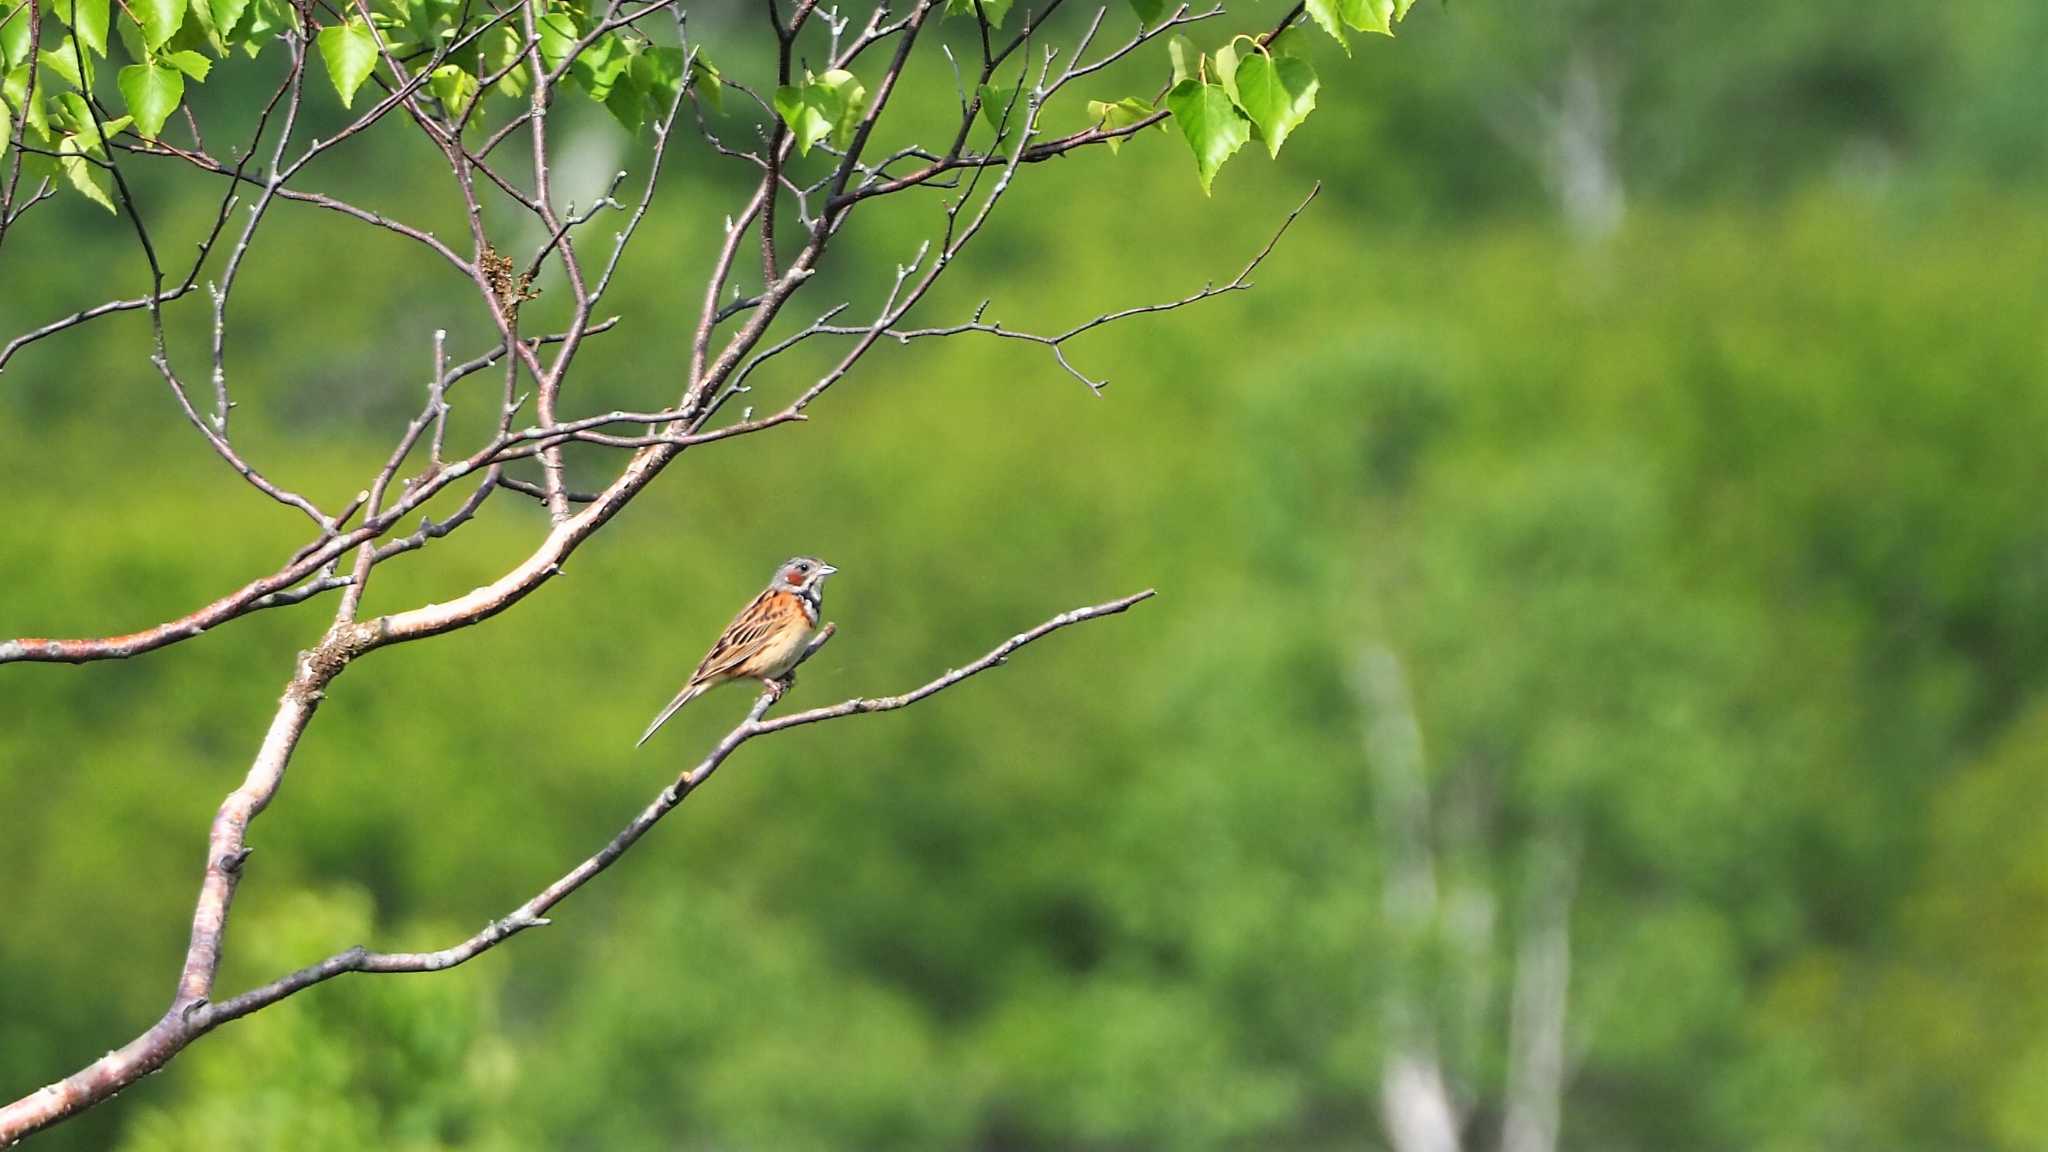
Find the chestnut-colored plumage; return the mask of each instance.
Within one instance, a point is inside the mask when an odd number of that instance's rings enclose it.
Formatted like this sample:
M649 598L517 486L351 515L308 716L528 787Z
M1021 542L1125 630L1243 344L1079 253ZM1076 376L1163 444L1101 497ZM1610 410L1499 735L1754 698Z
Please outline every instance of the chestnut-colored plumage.
M815 634L819 619L824 579L838 569L813 558L795 557L780 567L768 586L734 618L698 666L688 682L652 722L635 745L643 744L683 705L712 688L735 679L780 680L791 672Z

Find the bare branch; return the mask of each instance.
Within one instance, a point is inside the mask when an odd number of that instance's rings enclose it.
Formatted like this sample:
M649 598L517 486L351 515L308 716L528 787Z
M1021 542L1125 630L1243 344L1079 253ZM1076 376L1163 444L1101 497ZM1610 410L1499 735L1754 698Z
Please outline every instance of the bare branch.
M1117 600L1064 613L1008 639L983 656L898 696L857 698L771 720L764 717L785 691L773 686L763 691L744 720L728 732L698 764L683 773L603 848L517 908L465 940L444 949L419 953L383 953L354 948L212 1007L213 1025L237 1018L320 981L351 971L392 973L437 971L458 965L530 927L548 925L547 912L607 868L668 813L704 783L741 745L756 737L811 723L907 707L1004 662L1018 649L1064 627L1124 611L1156 594L1149 589ZM813 642L812 653L823 643Z
M1041 335L1005 328L998 322L984 322L981 318L989 302L983 301L968 322L948 326L906 330L890 328L883 334L903 344L921 338L949 336L975 332L1050 346L1059 365L1099 396L1109 381L1091 379L1068 360L1063 345L1081 334L1135 316L1169 312L1230 292L1252 288L1251 275L1268 256L1293 223L1321 191L1318 181L1301 203L1284 220L1266 244L1232 280L1220 286L1205 284L1200 290L1176 300L1128 308L1103 314L1054 335ZM814 325L798 336L819 333L838 335L862 335L868 329L843 326Z
M626 248L631 241L647 211L662 174L668 146L676 117L692 83L691 67L695 57L693 49L687 53L683 67L684 81L678 87L675 97L666 113L652 128L656 142L649 164L648 177L639 201L624 227L617 235L612 253L591 291L589 301L592 306L601 300L609 286ZM591 335L607 327L608 323L590 330Z
M172 1007L146 1032L73 1075L0 1108L0 1148L76 1114L157 1070L205 1033L319 983L349 972L384 973L433 972L457 966L531 927L546 925L546 913L609 867L704 782L746 741L786 729L848 716L905 708L1000 664L1018 649L1063 627L1122 612L1155 594L1150 589L1124 598L1063 613L1000 644L981 657L898 696L853 699L771 720L764 717L786 689L776 685L763 692L742 722L726 734L696 765L681 774L603 847L519 907L458 944L433 952L387 953L355 947L224 1001L210 999L229 907L248 854L247 826L274 797L290 758L328 684L359 651L349 640L350 630L336 629L318 648L303 654L246 781L221 804L210 840L206 877L195 913L186 963Z
M219 284L212 291L214 320L212 346L213 378L216 400L213 429L225 438L231 409L225 366L226 307L235 279L259 225L282 183L284 156L291 144L303 92L306 42L301 36L287 37L290 65L285 87L290 92L284 118L269 166L269 174L262 192L251 207L248 221L238 241L231 250ZM233 201L232 182L227 200ZM259 122L258 140L263 127Z
M545 492L540 486L517 478L500 475L498 482L499 486L540 501L545 501ZM595 501L601 497L601 493L573 490L564 493L572 503L587 504Z
M377 212L363 208L324 193L310 192L279 185L275 191L276 198L310 205L347 216L358 221L384 230L424 246L466 277L470 272L470 263L432 234ZM116 148L131 154L182 159L202 171L228 177L232 183L248 184L261 188L266 183L257 177L232 168L209 156L173 149L160 142L155 149L132 145L116 141Z

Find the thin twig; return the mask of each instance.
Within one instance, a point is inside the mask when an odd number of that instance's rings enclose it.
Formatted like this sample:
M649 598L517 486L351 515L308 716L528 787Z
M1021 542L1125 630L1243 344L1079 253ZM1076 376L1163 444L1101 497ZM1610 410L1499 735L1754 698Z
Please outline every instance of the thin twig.
M318 651L306 654L248 780L224 802L216 822L207 894L194 921L193 955L178 999L152 1029L76 1073L0 1109L0 1146L84 1109L160 1067L205 1033L345 973L416 973L440 971L460 965L528 929L549 924L547 913L616 862L664 817L704 784L745 742L787 729L857 715L903 709L1001 664L1019 649L1061 628L1123 612L1155 594L1149 589L1117 600L1066 612L1009 638L979 658L896 696L853 699L768 720L767 714L785 689L772 685L761 693L745 718L694 765L666 787L608 843L517 908L455 945L429 952L380 952L357 946L228 999L212 1002L200 988L210 988L229 902L248 852L245 828L280 785L286 761L318 703L321 689L349 656Z
M1231 281L1221 285L1206 284L1199 290L1176 300L1132 307L1102 314L1053 335L1042 335L1004 327L998 322L985 322L981 319L990 302L982 301L970 320L958 324L918 329L888 329L882 334L903 344L922 338L951 336L970 332L986 334L1048 346L1060 366L1099 396L1109 381L1091 379L1068 360L1063 345L1086 332L1135 316L1170 312L1220 295L1252 288L1251 275L1269 255L1294 222L1320 192L1319 180L1300 204L1288 214L1272 236ZM815 324L800 335L819 333L838 335L861 335L868 329Z

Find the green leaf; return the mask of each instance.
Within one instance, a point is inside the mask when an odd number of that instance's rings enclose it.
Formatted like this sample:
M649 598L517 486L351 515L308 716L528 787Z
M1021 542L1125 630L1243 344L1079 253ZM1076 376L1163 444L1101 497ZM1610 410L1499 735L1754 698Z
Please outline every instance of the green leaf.
M1178 33L1169 39L1168 49L1173 69L1173 80L1176 85L1186 80L1197 77L1200 71L1201 53L1186 36Z
M116 19L115 24L118 39L131 60L140 61L149 59L151 52L143 41L142 33L134 21L124 16Z
M11 109L6 102L0 100L0 158L4 158L8 149L11 145L14 129Z
M1155 109L1135 97L1128 97L1113 103L1092 100L1088 104L1088 112L1095 125L1106 130L1114 130L1127 127L1148 118ZM1105 142L1113 154L1119 151L1127 137L1111 136ZM1158 126L1163 131L1165 126L1162 121Z
M1010 114L1012 101L1017 91L1016 87L1006 88L985 84L979 86L980 112L986 123L999 134L1003 132L1003 119Z
M629 132L637 134L646 121L648 101L643 87L629 79L613 84L604 100L605 105L619 123Z
M1223 85L1226 91L1235 99L1233 80L1238 64L1235 41L1217 50L1213 57L1214 66L1214 79Z
M80 92L62 92L53 98L59 111L60 122L67 126L73 134L83 133L88 135L88 144L96 148L99 142L97 122L93 111Z
M1130 4L1143 25L1148 27L1158 22L1168 10L1167 0L1130 0Z
M552 73L573 52L580 37L580 28L573 13L563 8L554 8L537 21L538 47L544 67Z
M204 83L210 73L212 62L199 52L187 50L167 54L162 58L164 62L196 81Z
M86 47L104 59L107 51L107 36L110 4L107 0L51 0L43 6L69 27Z
M139 132L145 139L155 141L165 123L183 99L185 77L178 69L161 65L139 64L121 68L116 81Z
M406 36L421 45L451 38L453 24L457 16L458 4L453 0L412 0L412 2L396 5Z
M214 48L213 38L201 20L189 17L174 35L160 47L158 51L204 51ZM193 10L188 6L188 18Z
M246 0L248 12L240 33L241 47L245 54L252 59L258 55L264 45L277 30L290 24L296 19L296 15L286 8L281 0Z
M67 182L88 199L102 206L110 213L118 214L106 177L84 157L77 136L65 136L58 146L60 171Z
M503 26L486 49L480 70L485 73L495 73L503 70L519 56L523 38L512 28ZM512 66L495 84L493 90L504 97L517 98L525 93L528 78L524 69Z
M459 118L466 112L478 93L479 85L478 79L455 64L444 64L434 70L429 81L430 89L451 119Z
M236 28L249 8L249 0L195 0L195 2L208 5L215 32L224 44L236 38Z
M18 0L14 7L6 11L5 17L0 17L0 71L11 71L26 59L31 41L30 13L28 0Z
M34 130L46 144L50 138L43 94L39 91L35 100L28 101L28 82L32 66L23 62L0 78L0 100L20 115L28 127Z
M352 106L353 96L373 71L378 56L376 39L371 29L358 18L351 18L346 24L331 26L322 30L318 36L318 46L332 82L345 108Z
M77 92L63 92L57 97L60 119L87 152L94 154L104 154L104 140L117 134L132 122L132 116L124 116L100 122L82 94Z
M834 69L819 77L819 85L834 95L838 112L833 124L832 145L843 150L850 146L867 106L867 91L858 78L848 71Z
M44 67L69 83L73 88L84 88L91 75L90 58L81 59L77 53L75 44L67 38L53 48L43 49L39 57Z
M1215 172L1250 139L1250 124L1238 111L1221 85L1201 82L1192 78L1178 83L1169 91L1166 100L1196 159L1200 183L1205 194L1211 194Z
M981 14L992 29L1001 27L1015 0L979 0ZM977 0L947 0L946 16L964 15L971 17L975 15Z
M1266 143L1270 154L1275 158L1288 135L1303 122L1314 108L1319 82L1310 63L1290 55L1271 57L1263 53L1252 53L1223 77L1224 86L1234 103L1252 123ZM1219 72L1223 53L1218 52Z
M248 0L248 13L246 26L242 29L246 36L263 36L289 24L296 15L287 5L286 0Z
M697 55L691 62L692 91L696 93L697 97L715 113L722 112L722 74L700 49ZM657 53L671 50L657 49Z
M829 136L834 147L843 149L849 145L866 107L867 93L860 81L851 72L835 69L815 77L807 76L804 85L779 87L774 96L775 109L796 138L799 154L807 154L810 147Z
M1348 37L1344 31L1340 0L1305 0L1306 10L1318 25L1340 44L1347 56L1352 52Z
M132 0L132 11L140 22L146 44L153 50L167 41L182 27L187 11L187 0Z
M648 117L666 116L676 102L684 77L684 67L689 64L694 84L708 84L710 88L709 100L715 107L719 100L722 82L717 69L705 62L701 68L683 49L651 45L632 57L630 74L633 86L645 95Z
M571 74L585 89L593 99L604 101L609 95L615 82L627 71L633 59L626 49L624 42L614 33L601 36L576 56L571 67Z
M794 137L800 155L806 154L811 146L831 132L831 123L820 109L806 100L806 87L786 85L777 88L772 101L775 110Z
M1395 10L1395 0L1339 0L1339 7L1345 24L1354 29L1389 36L1394 35L1393 26Z
M217 53L224 53L226 46L216 27L209 0L188 0L188 12L190 19L186 26L186 32L195 34Z

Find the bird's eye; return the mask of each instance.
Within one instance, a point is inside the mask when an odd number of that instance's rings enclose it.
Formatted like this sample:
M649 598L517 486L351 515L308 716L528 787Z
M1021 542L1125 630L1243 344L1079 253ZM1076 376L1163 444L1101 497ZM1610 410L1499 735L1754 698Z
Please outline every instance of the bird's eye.
M811 566L807 563L801 563L795 566L798 572L808 572Z

